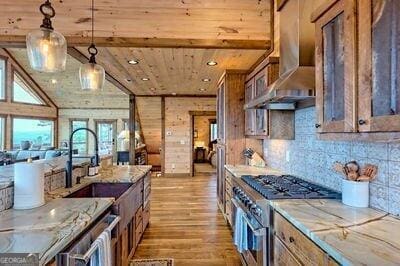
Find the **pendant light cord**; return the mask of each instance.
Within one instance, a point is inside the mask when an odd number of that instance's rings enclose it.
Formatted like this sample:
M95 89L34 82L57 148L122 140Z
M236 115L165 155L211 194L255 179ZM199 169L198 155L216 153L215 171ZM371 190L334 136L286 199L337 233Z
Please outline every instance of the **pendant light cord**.
M94 0L91 0L92 10L91 8L92 22L91 20L92 24L92 33L91 40L93 45L94 43Z
M97 55L98 51L96 47L95 48L94 39L94 0L91 0L91 17L92 15L91 24L91 44L88 48L88 51L90 55L89 63L96 64L95 56Z

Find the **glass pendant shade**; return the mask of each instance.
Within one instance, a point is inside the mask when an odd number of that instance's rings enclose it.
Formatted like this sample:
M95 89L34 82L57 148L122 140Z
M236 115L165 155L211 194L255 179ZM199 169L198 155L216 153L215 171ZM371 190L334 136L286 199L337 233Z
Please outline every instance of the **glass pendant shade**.
M89 63L91 62L84 64L80 67L79 75L80 75L81 88L84 90L97 90L102 89L103 86L105 81L105 71L103 67L95 63Z
M51 29L41 27L40 29L29 32L26 37L27 51L29 61L32 69L42 72L52 73L65 70L67 55L67 44L66 40L63 35Z

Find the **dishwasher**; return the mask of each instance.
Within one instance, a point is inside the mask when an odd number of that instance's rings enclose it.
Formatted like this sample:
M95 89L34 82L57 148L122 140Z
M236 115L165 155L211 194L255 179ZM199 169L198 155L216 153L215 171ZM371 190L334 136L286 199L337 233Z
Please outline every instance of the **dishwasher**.
M116 215L113 215L109 212L96 221L94 225L80 237L61 252L56 256L56 266L79 266L90 265L90 259L98 247L96 240L100 235L103 232L107 229L111 231L111 261L114 266L118 247L117 243L118 237L118 224L120 220L120 217Z

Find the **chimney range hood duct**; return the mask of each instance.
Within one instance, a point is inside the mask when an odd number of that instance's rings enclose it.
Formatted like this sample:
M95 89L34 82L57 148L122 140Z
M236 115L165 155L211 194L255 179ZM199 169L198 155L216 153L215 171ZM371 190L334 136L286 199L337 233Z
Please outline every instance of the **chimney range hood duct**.
M314 103L315 93L315 70L314 66L315 34L315 25L310 22L311 12L323 1L311 0L288 0L281 4L279 17L280 21L279 27L280 47L280 55L279 78L267 88L267 92L259 101L258 107L273 109L295 109L297 102L308 100Z

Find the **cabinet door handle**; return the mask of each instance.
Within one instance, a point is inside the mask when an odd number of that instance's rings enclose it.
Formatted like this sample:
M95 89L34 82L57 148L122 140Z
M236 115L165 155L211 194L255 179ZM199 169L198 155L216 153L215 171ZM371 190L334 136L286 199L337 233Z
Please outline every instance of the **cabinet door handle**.
M315 128L320 128L321 126L321 124L317 124L319 123L315 124Z
M360 124L358 125L362 125L366 124L366 121L362 119L359 119L358 123Z

